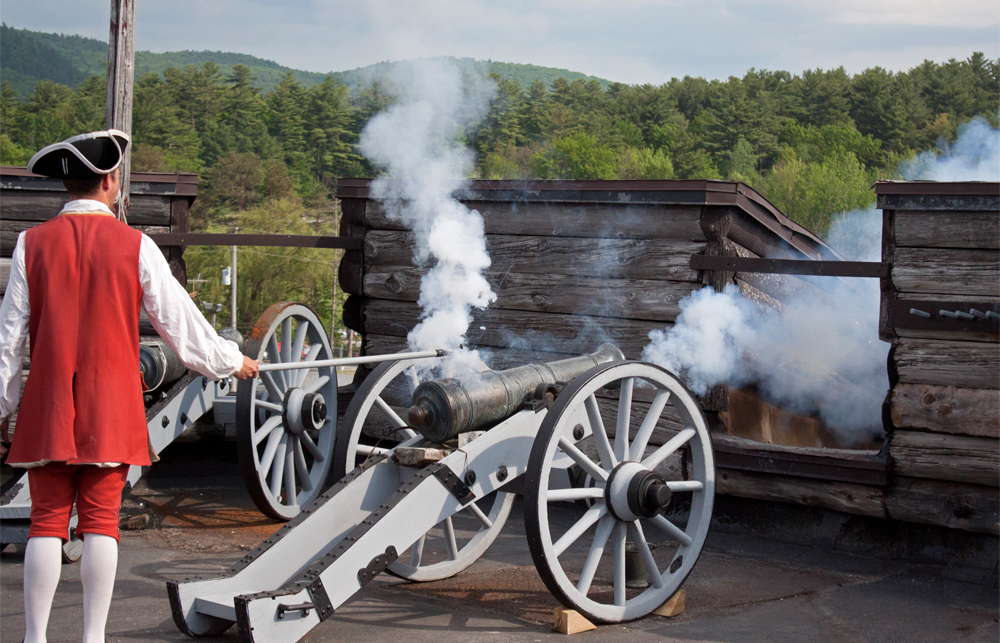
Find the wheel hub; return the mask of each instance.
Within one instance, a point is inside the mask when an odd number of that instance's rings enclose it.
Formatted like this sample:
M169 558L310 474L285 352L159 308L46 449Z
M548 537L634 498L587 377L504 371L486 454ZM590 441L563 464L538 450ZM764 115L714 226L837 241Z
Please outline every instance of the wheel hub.
M324 397L318 392L308 393L299 388L291 388L286 393L283 405L284 424L286 432L297 435L306 430L319 430L325 424L327 416L327 408Z
M663 477L654 471L649 470L636 462L625 462L620 464L611 472L605 490L605 497L608 510L616 519L624 521L633 521L642 517L651 518L659 514L670 503L671 493Z

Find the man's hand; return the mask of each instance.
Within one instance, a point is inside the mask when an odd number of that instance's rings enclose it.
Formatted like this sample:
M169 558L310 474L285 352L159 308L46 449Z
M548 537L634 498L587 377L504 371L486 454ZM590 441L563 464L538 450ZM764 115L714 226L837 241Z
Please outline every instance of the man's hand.
M258 369L259 363L257 360L253 360L245 356L243 358L243 367L232 375L240 380L243 380L254 377L258 374Z

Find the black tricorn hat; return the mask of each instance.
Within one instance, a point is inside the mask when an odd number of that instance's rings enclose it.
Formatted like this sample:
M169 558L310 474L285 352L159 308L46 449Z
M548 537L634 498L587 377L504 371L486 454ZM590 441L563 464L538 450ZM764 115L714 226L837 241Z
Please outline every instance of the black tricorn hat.
M87 179L109 174L119 167L130 141L129 134L113 129L82 134L48 146L34 155L29 162L27 168L31 172L59 179Z

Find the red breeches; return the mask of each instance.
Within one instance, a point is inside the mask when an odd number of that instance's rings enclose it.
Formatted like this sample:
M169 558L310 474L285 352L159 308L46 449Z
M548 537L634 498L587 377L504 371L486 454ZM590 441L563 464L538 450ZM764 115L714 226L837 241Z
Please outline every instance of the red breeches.
M102 534L120 540L118 527L122 493L129 468L127 464L112 468L103 468L92 465L69 465L63 462L52 462L46 465L27 469L31 492L31 508L29 537L57 537L67 540L69 522L74 501L77 506L78 524L75 531L78 535L87 533Z

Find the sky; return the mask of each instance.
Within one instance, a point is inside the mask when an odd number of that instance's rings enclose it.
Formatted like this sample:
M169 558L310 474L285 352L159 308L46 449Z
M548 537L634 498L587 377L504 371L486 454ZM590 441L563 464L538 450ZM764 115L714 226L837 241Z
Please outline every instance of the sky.
M1000 58L1000 3L994 0L447 0L343 1L297 0L137 0L136 49L158 52L185 50L215 50L251 54L292 68L320 72L349 70L382 61L438 56L453 56L563 68L629 84L659 84L684 75L718 78L743 75L749 68L792 71L843 66L852 74L873 66L905 71L927 59L942 62L950 58L965 59L977 50L992 58ZM107 39L109 0L3 0L1 20L11 27Z

